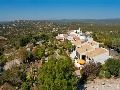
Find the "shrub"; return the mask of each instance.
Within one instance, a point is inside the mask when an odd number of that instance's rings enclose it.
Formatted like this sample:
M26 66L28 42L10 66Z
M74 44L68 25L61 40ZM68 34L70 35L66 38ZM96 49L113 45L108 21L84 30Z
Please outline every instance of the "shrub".
M105 72L105 78L111 78L111 76L110 72L106 71Z
M104 76L104 71L102 70L101 69L98 75L98 76L101 80Z

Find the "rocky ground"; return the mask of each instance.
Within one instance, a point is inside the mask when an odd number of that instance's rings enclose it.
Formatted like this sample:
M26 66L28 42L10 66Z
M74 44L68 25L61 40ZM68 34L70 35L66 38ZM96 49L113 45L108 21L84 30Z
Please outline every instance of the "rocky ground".
M85 85L86 89L87 90L120 90L120 79L95 79L94 82L88 83Z

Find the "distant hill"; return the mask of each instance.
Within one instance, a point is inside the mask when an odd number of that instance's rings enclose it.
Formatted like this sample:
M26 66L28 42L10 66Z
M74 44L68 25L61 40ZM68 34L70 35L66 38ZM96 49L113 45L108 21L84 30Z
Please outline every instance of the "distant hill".
M0 24L8 23L10 21L0 21Z
M49 21L58 22L80 22L89 23L102 24L120 24L120 18L115 18L117 19L69 19L55 20L51 20Z
M44 21L48 22L46 21L55 22L77 22L88 23L101 24L120 24L120 18L114 18L112 19L68 19L54 20L16 20L13 22L19 21L23 22L27 21L34 22L34 21L39 22L46 22ZM0 24L8 23L11 21L0 21Z

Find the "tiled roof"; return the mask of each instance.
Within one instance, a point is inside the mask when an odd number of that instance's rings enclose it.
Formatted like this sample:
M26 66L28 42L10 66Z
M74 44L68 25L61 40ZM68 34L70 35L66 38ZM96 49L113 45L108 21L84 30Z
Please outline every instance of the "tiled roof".
M74 38L75 37L77 36L74 34L70 34L70 36Z
M81 43L81 41L79 40L75 41L70 42L76 46L80 45Z
M68 37L68 34L63 34L64 37Z
M87 42L92 46L99 44L98 43L94 41L90 42Z
M76 50L79 54L85 52L89 51L90 50L95 49L93 47L86 43L82 45L81 46L76 48Z
M86 55L90 58L101 55L102 54L108 51L104 48L97 48L94 50L86 53Z
M76 41L79 40L80 40L80 38L76 36L74 37L73 37Z

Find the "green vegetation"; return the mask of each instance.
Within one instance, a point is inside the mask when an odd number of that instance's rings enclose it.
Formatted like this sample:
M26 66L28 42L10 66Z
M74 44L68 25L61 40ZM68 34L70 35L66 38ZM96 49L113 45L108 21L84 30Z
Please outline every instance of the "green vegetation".
M111 75L109 71L105 71L105 78L109 78L108 79L112 76Z
M92 80L96 78L97 75L98 77L98 74L100 70L100 69L97 64L93 62L89 62L89 64L85 65L82 69L82 77L86 77L88 80Z
M50 90L48 89L53 90L76 90L76 87L77 79L73 73L74 69L73 70L73 65L72 61L68 58L62 59L61 58L59 59L51 58L48 63L44 64L40 69L39 81L40 85L40 90Z
M84 84L87 80L93 80L97 77L101 78L99 79L105 78L110 79L108 78L115 77L116 78L120 76L120 60L119 60L112 58L108 58L110 59L106 60L105 64L102 65L99 63L90 62L81 69L80 73L82 77L81 76L80 83Z
M78 29L80 27L83 32L88 31L92 32L92 36L96 41L100 42L100 46L111 48L115 50L119 53L120 49L120 24L114 24L116 25L108 24L109 25L103 24L92 24L88 23L70 22L59 22L37 21L24 21L20 20L22 21L16 21L4 24L0 24L0 35L8 39L0 40L0 65L2 68L5 64L5 63L14 59L20 59L22 64L19 66L15 66L8 70L4 71L3 72L0 76L0 85L5 85L6 88L10 87L10 90L14 90L16 87L21 90L72 90L76 90L76 86L77 80L76 76L74 75L74 71L73 64L69 57L69 55L72 51L73 47L71 43L67 40L63 42L58 42L60 41L55 40L55 36L59 33L65 33L70 30ZM83 82L86 80L92 80L96 78L96 77L103 78L120 77L120 61L117 59L112 58L107 60L103 66L99 63L90 62L87 66L86 64L81 71L81 82ZM41 42L39 43L37 45L37 42Z
M118 76L119 74L120 65L120 61L115 59L109 58L111 59L109 59L105 62L106 70L108 70L108 73L109 71L111 75Z

